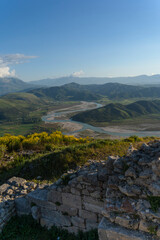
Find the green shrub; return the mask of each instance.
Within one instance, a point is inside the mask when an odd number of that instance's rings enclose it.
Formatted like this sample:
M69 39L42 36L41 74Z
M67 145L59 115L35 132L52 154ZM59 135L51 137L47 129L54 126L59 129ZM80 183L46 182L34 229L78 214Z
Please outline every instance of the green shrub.
M148 196L148 200L151 206L151 209L155 212L157 212L160 207L160 197L154 196Z

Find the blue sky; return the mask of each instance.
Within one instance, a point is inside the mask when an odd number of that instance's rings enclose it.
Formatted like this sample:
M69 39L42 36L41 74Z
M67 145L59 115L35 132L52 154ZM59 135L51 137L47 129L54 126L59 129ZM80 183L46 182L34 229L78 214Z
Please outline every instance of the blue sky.
M75 76L128 76L144 74L150 75L160 73L160 0L60 0L0 0L0 76L11 76L15 75L24 80L36 80L49 77L67 76L72 74Z

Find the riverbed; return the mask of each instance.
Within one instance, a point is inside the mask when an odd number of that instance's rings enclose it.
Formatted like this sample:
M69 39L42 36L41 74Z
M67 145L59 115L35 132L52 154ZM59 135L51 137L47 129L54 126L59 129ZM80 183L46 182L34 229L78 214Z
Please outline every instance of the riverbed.
M46 123L58 123L62 129L63 134L71 135L75 135L77 136L81 133L87 132L88 131L94 135L94 133L99 134L104 134L102 135L117 137L115 136L122 137L128 137L132 135L135 135L143 137L148 136L160 136L160 131L141 131L138 127L136 131L136 126L133 127L129 126L115 126L111 125L106 127L96 127L89 124L87 124L80 122L74 121L69 117L71 116L75 113L85 111L102 107L102 105L98 103L94 102L87 102L83 101L78 105L69 107L49 112L47 115L42 117L42 120Z

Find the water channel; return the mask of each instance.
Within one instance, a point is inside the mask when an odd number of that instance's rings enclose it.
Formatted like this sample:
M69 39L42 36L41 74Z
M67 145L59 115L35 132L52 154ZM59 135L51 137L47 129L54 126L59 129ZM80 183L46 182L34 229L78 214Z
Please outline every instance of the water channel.
M96 109L102 107L102 105L98 103L92 102L92 107L86 107L79 109L77 109L76 105L74 110L72 106L72 110L67 110L63 109L62 111L56 111L58 110L49 113L45 116L42 117L42 120L47 123L63 123L67 122L74 123L81 125L82 128L78 130L74 131L67 132L63 132L63 134L71 135L75 133L84 131L85 130L91 130L98 133L105 134L113 136L130 137L128 136L136 135L141 137L150 136L160 136L160 131L136 131L128 130L127 132L123 131L117 132L116 131L112 132L112 127L110 132L105 130L101 127L96 127L89 124L84 123L76 121L74 121L70 118L71 119L62 119L67 115L73 113L85 111L92 109Z

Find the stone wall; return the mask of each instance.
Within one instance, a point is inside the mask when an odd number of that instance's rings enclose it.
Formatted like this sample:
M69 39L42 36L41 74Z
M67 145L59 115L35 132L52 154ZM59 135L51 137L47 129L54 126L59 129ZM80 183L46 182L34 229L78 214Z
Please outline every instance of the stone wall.
M110 159L107 163L106 167L110 173L108 177L107 185L105 206L103 210L102 209L103 218L99 226L99 236L100 240L110 239L114 240L121 239L129 240L152 239L159 239L160 235L160 141L156 141L148 144L143 144L139 151L131 149L127 156L122 158Z
M98 225L102 218L102 209L104 205L105 193L106 191L107 171L105 167L105 162L101 161L102 162L89 161L86 165L80 168L76 171L69 172L61 177L58 181L51 185L38 185L32 182L28 182L24 179L14 177L8 180L8 182L0 187L0 194L2 205L0 206L0 210L2 213L0 216L0 221L2 218L2 228L8 220L15 214L19 215L26 214L32 214L33 218L39 222L42 226L46 226L49 228L54 225L75 233L79 230L86 231L94 228L98 228ZM3 218L5 214L5 219Z
M33 183L28 183L25 179L13 177L14 178L9 179L6 183L0 186L0 231L2 230L5 225L11 218L13 216L17 213L18 213L18 205L15 203L18 201L22 201L22 199L24 203L24 198L28 192L33 191L34 191L37 186L37 184ZM22 211L22 209L21 208L21 212L24 211L24 214L26 214L26 211L24 207Z
M155 141L148 144L143 144L139 150L135 150L131 146L126 157L109 157L107 161L96 162L91 160L85 165L76 171L71 171L61 177L58 181L51 185L38 185L34 183L30 183L23 179L14 177L0 187L0 198L1 202L0 209L0 227L2 228L12 215L31 214L41 225L49 228L54 225L64 228L71 232L77 232L78 230L87 231L93 228L98 228L100 240L135 240L160 239L160 141Z
M33 217L37 220L40 221L41 225L44 225L48 227L55 225L76 233L78 230L87 231L91 229L98 228L98 225L101 220L102 216L101 212L104 205L105 194L106 190L106 180L107 173L104 167L105 163L101 162L90 162L90 164L83 167L79 170L62 176L57 182L50 186L46 189L42 190L37 189L37 190L28 194L27 198L30 203Z

